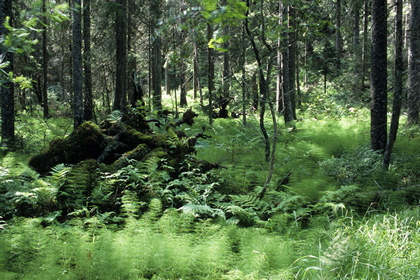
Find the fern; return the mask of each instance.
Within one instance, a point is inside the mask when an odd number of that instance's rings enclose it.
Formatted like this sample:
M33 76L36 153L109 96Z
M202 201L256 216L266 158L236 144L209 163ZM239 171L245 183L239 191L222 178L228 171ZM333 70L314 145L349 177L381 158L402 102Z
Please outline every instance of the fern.
M138 218L138 217L140 213L140 209L141 207L144 202L140 202L136 194L130 190L126 189L123 194L122 199L121 197L122 207L121 205L123 215L126 217L131 218Z

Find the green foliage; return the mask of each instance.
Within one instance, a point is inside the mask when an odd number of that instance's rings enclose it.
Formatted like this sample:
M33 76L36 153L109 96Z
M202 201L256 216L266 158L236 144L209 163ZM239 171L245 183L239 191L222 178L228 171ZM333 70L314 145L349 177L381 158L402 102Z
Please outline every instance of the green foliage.
M371 279L375 278L388 279L410 279L418 277L417 260L419 253L416 243L419 241L418 230L419 225L417 221L419 213L418 209L404 211L399 214L387 214L374 216L366 220L357 221L349 217L332 223L332 230L336 232L324 243L320 243L316 254L303 257L296 262L298 266L298 279L320 278L325 279Z

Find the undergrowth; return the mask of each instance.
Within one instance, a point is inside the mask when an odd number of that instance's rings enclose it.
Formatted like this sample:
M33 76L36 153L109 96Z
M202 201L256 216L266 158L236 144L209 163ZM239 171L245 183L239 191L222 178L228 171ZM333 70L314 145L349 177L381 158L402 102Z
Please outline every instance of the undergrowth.
M268 175L269 165L265 160L262 138L257 121L250 116L245 127L239 119L215 119L212 127L206 126L206 133L212 138L198 139L196 156L188 156L176 168L157 153L142 161L128 160L127 165L115 171L91 159L72 166L59 163L47 176L41 176L27 166L27 152L32 152L48 144L53 135L62 137L68 132L67 121L36 121L36 126L45 125L50 131L30 138L28 128L20 127L19 132L27 147L20 153L1 153L0 177L0 279L414 279L418 278L420 215L417 205L420 199L419 182L420 177L418 131L404 128L396 144L390 171L384 172L381 165L381 156L367 148L369 126L363 121L365 112L352 107L340 112L340 119L323 118L320 111L316 118L297 122L294 129L282 128L278 139L273 177L263 197L259 196ZM184 128L188 135L199 133L203 128ZM200 117L196 120L197 127L205 126L206 118ZM271 138L271 125L266 124ZM209 163L219 169L208 168Z

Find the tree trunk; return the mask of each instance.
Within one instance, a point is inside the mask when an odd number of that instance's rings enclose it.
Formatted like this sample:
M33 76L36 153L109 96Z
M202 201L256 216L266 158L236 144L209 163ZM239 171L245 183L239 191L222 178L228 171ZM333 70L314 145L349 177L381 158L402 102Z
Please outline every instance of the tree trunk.
M268 90L269 80L268 82L270 66L267 66L267 80L264 74L262 61L261 59L260 52L257 46L253 36L250 30L249 25L248 17L246 17L245 22L246 31L252 47L258 66L259 82L260 96L261 100L260 105L260 113L259 122L261 131L263 135L264 144L265 148L265 158L266 162L270 162L270 152L271 148L270 145L270 141L265 125L265 120L266 103L269 102L268 95ZM248 7L251 5L249 0L247 2Z
M214 61L214 49L209 47L208 46L207 50L208 74L207 72L208 80L208 86L209 102L208 106L209 106L208 112L209 116L209 123L212 124L213 122L213 118L212 114L213 108L213 102L214 80L214 72L215 68ZM210 41L213 35L213 30L209 22L207 25L207 40Z
M152 48L151 59L152 87L153 109L158 112L158 115L160 115L162 110L162 90L161 86L162 78L161 68L162 70L161 53L161 37L157 30L158 20L160 19L161 11L161 0L157 1L152 1L150 7L152 16L151 19L151 24Z
M391 159L391 154L393 146L396 140L398 131L402 100L403 90L403 74L404 70L403 55L403 16L402 18L403 3L402 5L403 0L396 0L396 19L395 36L396 34L395 43L395 64L394 73L395 77L394 88L394 97L393 102L391 123L390 130L386 147L384 156L383 165L383 170L388 170Z
M113 110L120 110L125 111L127 103L127 74L127 27L126 23L127 17L127 0L117 0L118 8L116 12L115 26L116 50L116 77L115 92L114 99Z
M180 84L180 105L181 107L185 107L188 105L187 100L187 92L186 87L187 83L186 76L186 65L184 61L184 55L182 49L181 52L181 58L179 70L180 70L179 76Z
M362 51L360 43L360 13L361 3L359 0L354 3L353 10L353 15L354 19L353 26L353 54L354 56L353 71L355 79L354 82L354 88L357 89L363 90L360 86L362 81L361 76L362 75L361 70L363 66L362 65L363 62Z
M419 74L420 70L420 1L416 0L411 0L411 11L408 34L408 87L407 106L408 120L407 118L408 125L419 124L420 93L419 95L420 82L420 78Z
M197 91L199 92L200 100L200 105L203 105L203 97L200 79L199 60L199 54L196 37L196 32L194 29L193 34L193 45L194 49L193 54L193 84L194 90L193 88L194 94L194 99L198 98L197 97Z
M83 31L84 51L83 55L84 69L84 120L88 121L93 119L93 110L94 110L93 106L92 83L91 56L91 30L90 32L91 24L91 20L90 16L91 10L90 0L84 0L83 3L84 7L83 8Z
M376 151L384 152L387 140L387 0L372 0L372 36L371 59L371 148Z
M161 74L161 39L160 34L153 39L152 48L152 89L153 107L157 112L161 112L162 111L161 94L162 96L161 83L162 79Z
M242 117L243 125L246 126L247 124L247 118L246 116L248 99L247 96L246 75L246 71L245 67L246 61L246 51L245 38L246 34L245 27L244 23L242 27L242 45L241 64L242 80L241 84L242 88Z
M285 31L283 35L282 54L282 68L283 88L282 86L283 94L284 118L286 125L290 124L294 120L293 107L292 88L291 81L295 81L290 76L294 74L289 71L291 71L290 62L290 55L289 51L292 51L289 47L290 40L289 32ZM283 4L282 10L283 14L283 18L289 20L289 8L288 4Z
M15 125L14 104L14 86L13 82L9 78L9 77L2 74L1 85L1 129L2 145L5 146L13 145ZM4 27L4 23L7 17L12 18L12 1L0 1L0 36L5 37L9 31ZM1 45L1 55L2 59L1 63L10 63L2 69L7 74L13 71L13 53L9 52L7 48L3 45Z
M368 34L369 14L369 0L365 0L364 5L363 27L363 40L362 61L362 66L361 83L360 87L363 92L365 89L365 79L367 70L368 52Z
M341 0L337 0L336 5L336 52L336 66L338 72L341 68L341 61L342 43L341 24Z
M74 0L73 5L73 42L72 46L73 56L73 87L74 125L75 130L83 121L83 89L82 58L82 54L81 50L82 46L82 39L81 16L81 0Z
M289 66L289 83L290 91L291 107L293 120L296 120L296 54L297 50L296 37L296 32L297 26L295 16L296 18L296 14L294 9L292 6L288 6L288 22L289 26L288 39L288 44Z
M46 16L42 16L44 25L42 33L42 60L43 78L42 91L43 101L42 106L43 104L43 110L44 118L48 118L49 116L48 94L47 87L47 83L48 63L47 42L47 20ZM45 15L46 12L46 0L42 0L42 10Z

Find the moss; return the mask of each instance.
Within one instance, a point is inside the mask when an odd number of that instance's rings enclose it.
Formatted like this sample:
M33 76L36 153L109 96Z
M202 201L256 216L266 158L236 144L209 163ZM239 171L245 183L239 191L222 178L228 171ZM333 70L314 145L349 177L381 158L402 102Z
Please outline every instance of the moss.
M134 159L140 161L144 159L150 152L151 151L149 147L145 144L140 144L134 149L126 153L116 161L113 163L112 168L116 170L120 169L128 165L130 159Z
M157 147L168 147L171 145L171 141L169 136L166 134L155 134L157 135L153 135L152 143L152 147L156 148Z
M105 142L105 137L97 126L90 122L86 122L81 125L66 138L64 139L57 139L50 143L50 147L39 154L32 157L29 161L29 165L38 172L44 174L50 171L53 166L61 163L74 164L87 159L97 159L103 151Z

